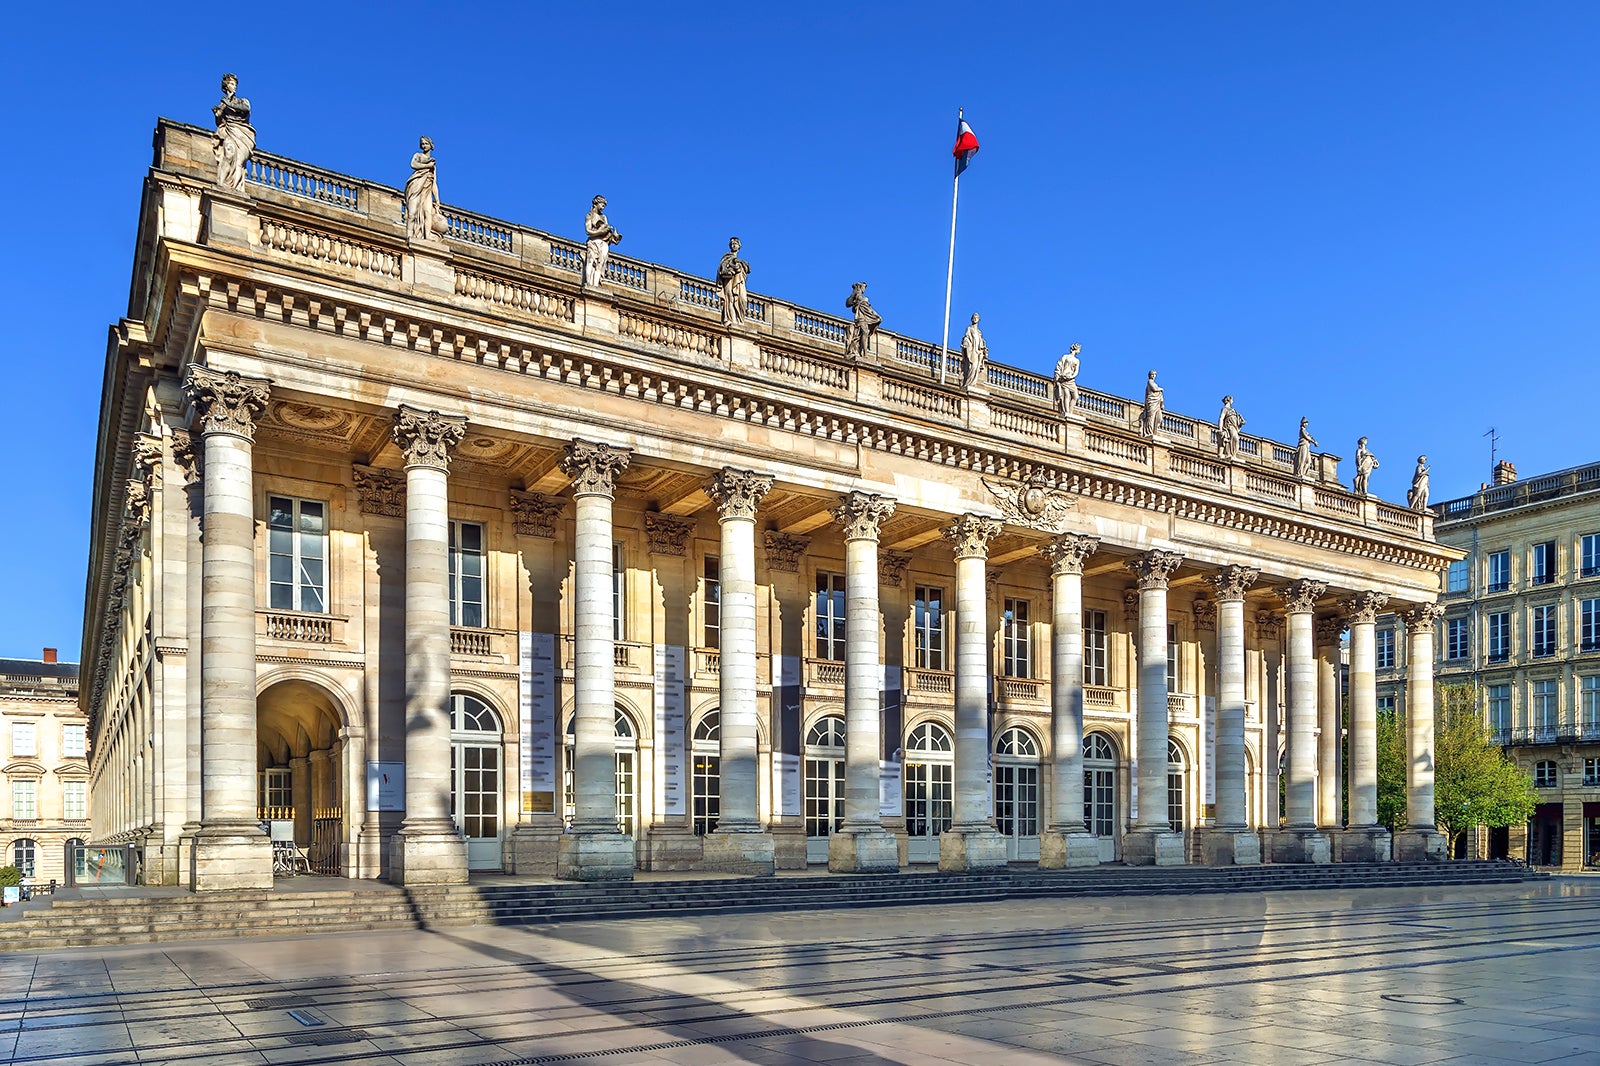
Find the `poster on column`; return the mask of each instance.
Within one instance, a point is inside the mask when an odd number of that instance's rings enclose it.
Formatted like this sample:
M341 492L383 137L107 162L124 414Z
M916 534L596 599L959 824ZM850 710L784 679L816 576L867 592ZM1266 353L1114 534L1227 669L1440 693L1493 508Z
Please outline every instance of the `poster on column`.
M661 760L663 811L666 816L682 816L687 812L684 782L685 764L685 649L681 646L654 645L654 713L657 744Z
M803 696L801 685L801 661L798 656L781 655L776 657L777 674L773 688L774 716L777 725L773 758L774 814L780 817L798 817L801 813L801 708Z
M1203 794L1202 804L1212 807L1216 802L1216 769L1217 713L1216 697L1207 695L1204 702L1204 709L1202 754L1204 761Z
M556 782L556 700L555 635L550 633L528 633L527 680L524 698L526 705L524 721L525 809L532 813L554 813Z
M786 753L778 753L773 758L774 793L778 800L777 807L777 815L784 817L798 817L801 812L801 758L797 755Z
M405 811L404 762L368 762L367 767L368 811Z

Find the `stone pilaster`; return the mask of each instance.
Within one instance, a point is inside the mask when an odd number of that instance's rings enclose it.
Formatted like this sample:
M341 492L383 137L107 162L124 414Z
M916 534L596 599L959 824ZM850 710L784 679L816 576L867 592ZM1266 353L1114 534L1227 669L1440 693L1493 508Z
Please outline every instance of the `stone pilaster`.
M1169 579L1184 561L1181 553L1154 548L1130 560L1127 565L1136 577L1139 601L1137 735L1137 777L1139 796L1135 825L1124 841L1124 860L1131 865L1177 865L1186 862L1184 834L1172 832L1168 818L1168 766L1169 718L1166 669L1168 625L1167 594Z
M1207 577L1217 592L1216 608L1218 675L1218 705L1215 759L1216 801L1215 825L1200 833L1200 854L1208 865L1253 865L1261 863L1260 837L1248 827L1247 779L1245 750L1246 695L1245 676L1245 595L1260 574L1256 568L1232 564Z
M1402 614L1408 640L1406 712L1407 738L1407 829L1395 837L1395 858L1401 862L1442 861L1449 857L1449 841L1437 828L1435 813L1434 780L1435 765L1433 668L1434 658L1434 626L1444 609L1436 604L1422 604Z
M1052 580L1052 684L1051 688L1053 751L1050 821L1040 840L1040 866L1047 868L1099 865L1099 844L1085 824L1082 745L1084 704L1083 671L1082 567L1084 560L1098 549L1099 538L1069 533L1057 537L1038 549L1050 561Z
M390 880L405 885L466 883L467 877L466 842L451 816L450 599L448 571L448 465L450 454L465 433L466 419L400 405L393 420L392 437L405 459L405 692L406 814L401 826L390 842Z
M1342 604L1349 616L1350 632L1349 704L1350 710L1349 828L1338 840L1338 859L1344 862L1388 861L1391 856L1390 833L1378 823L1375 624L1377 616L1386 606L1388 597L1386 593L1369 591L1359 593Z
M882 826L879 811L881 731L880 691L878 539L882 524L894 513L895 502L883 496L858 491L847 494L831 513L844 530L846 565L846 665L845 688L846 749L845 810L843 828L831 836L829 844L829 870L837 872L891 872L899 869L898 844Z
M765 875L774 873L774 839L759 822L758 806L757 693L757 644L755 523L759 502L772 489L772 476L725 467L713 478L706 491L718 506L720 531L719 579L720 583L720 809L717 828L703 842L703 861L706 868Z
M1330 832L1338 832L1343 826L1340 785L1342 728L1339 683L1339 660L1340 638L1346 626L1345 618L1338 615L1326 615L1316 619L1315 632L1317 649L1318 703L1317 821L1319 826Z
M252 452L254 427L269 401L270 382L191 364L186 369L184 391L202 435L204 499L200 645L201 709L201 822L192 839L190 883L195 892L272 886L271 846L258 824L256 702L254 513Z
M1325 582L1301 579L1277 590L1284 602L1288 620L1289 762L1287 788L1287 823L1284 829L1270 835L1273 862L1325 863L1331 860L1329 837L1317 829L1315 783L1317 705L1314 614L1316 603L1326 590Z
M575 504L574 560L575 624L574 822L561 840L557 869L561 878L587 881L632 879L635 862L633 840L619 832L616 815L615 782L615 649L611 597L614 546L612 515L616 478L631 462L631 450L576 439L569 444L560 469L571 478Z

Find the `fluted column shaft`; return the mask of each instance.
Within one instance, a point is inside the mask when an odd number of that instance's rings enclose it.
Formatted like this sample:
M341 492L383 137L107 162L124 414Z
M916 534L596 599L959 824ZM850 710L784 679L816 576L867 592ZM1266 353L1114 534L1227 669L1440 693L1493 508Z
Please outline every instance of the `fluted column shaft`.
M1351 828L1368 828L1378 826L1377 780L1375 620L1377 614L1387 602L1387 596L1381 593L1365 593L1351 601L1349 694L1350 714L1350 753L1349 820Z
M1098 538L1066 534L1040 549L1052 562L1052 724L1053 740L1052 793L1050 829L1063 835L1086 832L1083 788L1083 767L1084 661L1082 605L1082 560L1098 548Z
M1170 833L1168 814L1168 753L1169 719L1167 676L1168 613L1167 596L1169 578L1183 560L1181 554L1153 549L1128 564L1138 577L1139 601L1137 734L1138 782L1139 791L1136 828Z
M1259 574L1253 567L1230 566L1210 578L1217 591L1218 615L1218 709L1216 743L1216 824L1219 829L1243 830L1248 821L1245 733L1246 707L1245 665L1245 592Z
M405 587L406 767L406 828L443 832L452 827L450 816L450 603L448 569L449 533L447 472L442 467L419 462L406 465L406 583Z
M1403 616L1408 640L1406 713L1407 733L1407 827L1415 831L1433 832L1437 829L1434 791L1435 743L1433 673L1434 659L1434 624L1443 611L1438 605L1426 604L1409 611Z
M740 832L759 830L757 743L757 642L755 540L756 505L771 487L772 477L729 469L721 472L708 490L720 507L719 579L720 583L720 798L719 831Z
M844 528L846 575L845 668L846 752L844 830L859 832L881 832L879 809L881 732L879 628L881 624L878 589L878 540L881 524L893 513L894 502L873 494L854 492L845 497L833 515Z
M1314 613L1316 599L1326 590L1321 582L1299 581L1282 590L1288 617L1288 663L1289 705L1288 709L1289 757L1287 789L1287 823L1290 829L1316 829L1316 757L1317 695Z
M990 804L987 777L989 765L988 693L990 666L986 580L987 542L999 532L1000 524L993 519L971 514L958 517L945 532L954 549L956 575L955 592L955 774L952 820L953 828L978 828L990 825Z

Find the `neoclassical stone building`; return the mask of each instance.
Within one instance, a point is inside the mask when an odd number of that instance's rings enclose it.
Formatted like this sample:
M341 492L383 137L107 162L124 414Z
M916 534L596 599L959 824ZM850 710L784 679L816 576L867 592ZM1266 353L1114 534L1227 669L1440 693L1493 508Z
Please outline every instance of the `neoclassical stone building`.
M208 889L265 883L271 876L263 814L287 817L321 869L413 883L462 881L473 868L621 879L636 869L884 870L915 862L972 870L1014 861L1065 864L1364 860L1392 854L1375 820L1373 620L1380 609L1405 611L1410 639L1428 664L1441 571L1457 554L1434 543L1431 515L1354 494L1338 483L1337 460L1077 385L1075 357L1059 382L992 361L978 366L879 327L858 288L853 322L743 290L744 270L719 266L720 281L616 256L599 197L583 243L437 204L427 143L405 192L258 152L237 133L219 153L211 131L162 120L144 193L129 313L111 330L97 472L84 699L93 721L96 836L140 842L149 879ZM1351 780L1341 781L1335 664L1343 625L1351 631ZM1413 811L1431 811L1430 730L1414 714ZM1426 817L1394 848L1403 859L1437 848ZM1431 706L1427 671L1414 670L1416 705ZM1279 810L1278 770L1287 758L1287 806Z

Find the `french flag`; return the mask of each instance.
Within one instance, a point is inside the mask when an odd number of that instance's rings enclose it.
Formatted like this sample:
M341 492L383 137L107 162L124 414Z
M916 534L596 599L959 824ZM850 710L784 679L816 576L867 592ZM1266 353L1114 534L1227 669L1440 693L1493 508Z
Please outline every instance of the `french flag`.
M955 159L955 174L957 178L966 170L971 158L979 151L979 142L968 123L963 118L958 120L957 136L953 150L953 155Z

